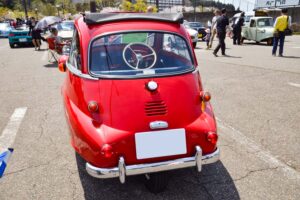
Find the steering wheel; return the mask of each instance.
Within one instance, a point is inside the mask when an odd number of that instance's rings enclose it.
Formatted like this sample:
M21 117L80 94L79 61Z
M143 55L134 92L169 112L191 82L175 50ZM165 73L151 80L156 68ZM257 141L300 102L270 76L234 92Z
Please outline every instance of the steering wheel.
M128 43L123 50L123 59L127 65L131 68L135 70L142 69L148 69L152 68L155 64L157 59L157 56L153 48L143 43Z

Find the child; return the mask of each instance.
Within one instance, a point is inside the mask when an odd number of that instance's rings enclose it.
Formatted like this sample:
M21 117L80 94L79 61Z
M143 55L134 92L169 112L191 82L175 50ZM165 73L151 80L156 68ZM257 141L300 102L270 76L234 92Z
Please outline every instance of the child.
M207 49L206 47L207 51L209 49L209 45L211 36L211 28L209 27L205 30L206 34L206 35L204 39L205 39L207 45Z

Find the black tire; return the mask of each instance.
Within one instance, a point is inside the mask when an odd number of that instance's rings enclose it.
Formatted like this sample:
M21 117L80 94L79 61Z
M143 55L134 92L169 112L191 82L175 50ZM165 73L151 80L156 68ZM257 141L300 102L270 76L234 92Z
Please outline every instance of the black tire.
M167 172L162 172L158 173L154 173L146 175L145 180L145 185L147 189L151 192L156 194L164 191L166 188L168 184L169 178L169 176ZM148 175L148 179L147 177Z
M267 41L267 45L269 46L273 45L273 39L271 38L270 37Z
M13 43L9 43L10 48L15 48L15 45Z
M193 48L196 48L197 42L193 42Z

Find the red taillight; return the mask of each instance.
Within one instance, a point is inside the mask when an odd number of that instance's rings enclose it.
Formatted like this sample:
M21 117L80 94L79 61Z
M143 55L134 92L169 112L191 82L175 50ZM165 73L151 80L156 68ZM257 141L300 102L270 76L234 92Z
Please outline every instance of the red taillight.
M215 145L216 144L218 140L218 136L217 133L213 132L209 132L207 135L207 139L210 143Z
M11 37L15 36L12 32L11 34L10 32L9 37Z
M203 90L200 94L201 100L205 102L206 102L210 101L211 97L211 94L208 92L204 92Z
M113 154L113 150L112 146L108 144L105 144L102 146L101 153L105 158L111 158Z
M88 104L88 110L91 112L97 112L98 110L98 106L97 102L93 101L90 101Z

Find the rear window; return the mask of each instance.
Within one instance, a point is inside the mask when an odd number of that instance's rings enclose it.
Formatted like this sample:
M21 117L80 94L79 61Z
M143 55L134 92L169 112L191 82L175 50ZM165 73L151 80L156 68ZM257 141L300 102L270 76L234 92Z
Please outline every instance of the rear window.
M273 26L273 19L271 18L265 18L261 19L258 19L258 24L257 22L258 26L259 27L263 27L268 26L269 27Z
M89 65L90 72L93 76L97 76L132 77L130 78L139 77L160 76L184 73L188 72L194 69L190 50L185 39L175 34L160 32L132 32L130 33L121 33L108 35L99 37L93 40L90 46Z

